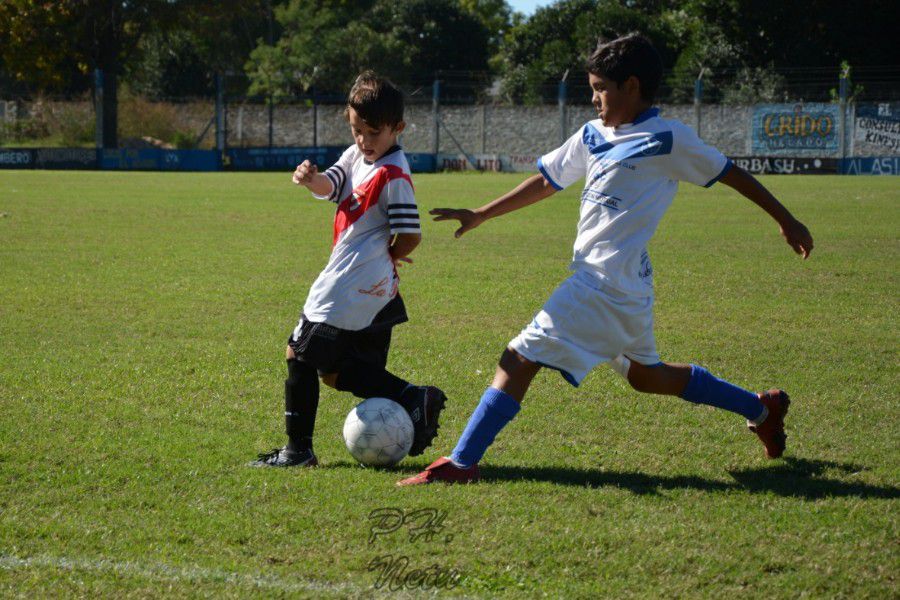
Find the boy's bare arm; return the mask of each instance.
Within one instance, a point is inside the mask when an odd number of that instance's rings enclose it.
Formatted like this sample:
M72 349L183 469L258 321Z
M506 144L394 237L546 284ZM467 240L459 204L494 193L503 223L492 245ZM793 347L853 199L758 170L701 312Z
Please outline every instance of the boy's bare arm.
M405 262L410 263L413 261L407 257L421 243L421 234L415 233L399 233L395 235L389 249L389 253L395 265L400 266L400 262Z
M310 191L319 196L327 196L332 192L333 186L330 179L324 175L318 172L316 165L308 160L304 160L301 164L297 166L292 176L293 184L306 186Z
M462 226L454 232L457 238L487 220L513 211L535 203L552 195L557 191L542 175L534 175L523 182L514 189L493 201L477 209L459 209L439 208L433 209L428 213L435 216L435 221L457 219Z
M782 235L790 246L806 260L813 248L813 239L807 228L790 213L757 179L735 164L719 181L732 188L765 210L780 226Z

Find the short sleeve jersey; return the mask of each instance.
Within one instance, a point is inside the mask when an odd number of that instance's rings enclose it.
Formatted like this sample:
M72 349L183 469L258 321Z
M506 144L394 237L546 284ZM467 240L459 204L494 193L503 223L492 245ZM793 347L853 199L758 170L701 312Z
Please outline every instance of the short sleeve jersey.
M588 122L561 146L538 159L538 169L555 189L562 189L583 178L585 183L581 198L580 214L571 269L588 273L604 285L629 295L648 297L653 296L652 267L646 247L675 195L679 180L709 187L725 174L733 163L720 152L701 141L694 131L680 122L660 118L658 109L651 108L639 115L633 123L606 128L599 119Z
M345 330L358 331L373 325L373 320L398 294L399 279L388 251L391 236L400 233L420 233L420 224L408 163L401 147L395 146L375 162L367 161L355 145L348 148L334 165L323 173L334 185L329 196L316 196L337 203L334 221L332 253L326 266L312 285L303 310L305 320L313 322L323 322ZM406 319L405 312L391 317L398 322Z

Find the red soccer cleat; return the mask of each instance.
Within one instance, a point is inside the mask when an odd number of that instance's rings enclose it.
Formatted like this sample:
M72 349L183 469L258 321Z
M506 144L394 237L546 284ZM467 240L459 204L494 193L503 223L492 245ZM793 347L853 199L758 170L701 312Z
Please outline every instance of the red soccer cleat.
M435 461L422 472L412 477L397 482L397 486L405 486L427 484L436 482L453 483L469 483L477 481L481 478L477 465L467 468L461 468L454 465L450 459L446 457L442 457Z
M776 389L771 389L767 392L758 394L760 400L768 410L768 415L761 425L756 426L748 423L749 429L756 433L765 447L766 456L771 459L779 458L783 454L786 444L786 435L784 431L784 418L788 410L790 402L788 394L782 390Z

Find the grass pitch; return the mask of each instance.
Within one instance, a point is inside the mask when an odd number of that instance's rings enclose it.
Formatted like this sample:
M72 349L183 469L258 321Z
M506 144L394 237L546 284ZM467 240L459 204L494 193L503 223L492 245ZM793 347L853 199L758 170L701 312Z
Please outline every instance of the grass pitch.
M418 595L444 575L440 595L478 597L685 597L897 597L900 482L898 384L899 178L776 177L764 181L813 232L817 248L806 263L792 253L767 215L722 185L706 190L684 184L650 248L657 284L657 343L664 359L698 363L748 389L782 386L792 395L786 459L766 462L758 442L737 416L669 398L636 394L608 369L599 368L576 390L550 370L538 375L520 413L485 456L483 484L398 490L393 483L452 449L505 347L567 273L578 208L578 186L454 240L452 224L423 221L425 241L400 276L412 322L396 328L389 368L414 382L438 384L451 397L435 449L390 471L354 466L339 434L354 398L323 387L315 445L323 467L312 471L251 469L245 463L283 441L284 345L310 285L330 253L332 207L289 185L289 174L191 174L0 171L0 596L363 597L392 594L379 565L391 560ZM420 211L439 206L477 206L512 187L522 175L416 175ZM408 517L405 524L370 541L372 510L391 508Z

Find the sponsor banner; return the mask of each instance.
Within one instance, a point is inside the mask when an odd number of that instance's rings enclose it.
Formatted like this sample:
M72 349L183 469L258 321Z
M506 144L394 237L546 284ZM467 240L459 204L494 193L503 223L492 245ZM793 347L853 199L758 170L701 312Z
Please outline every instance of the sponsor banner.
M211 150L172 150L153 148L143 149L105 149L100 152L100 165L102 169L117 170L215 171L220 170L220 159L217 151Z
M48 169L97 169L99 165L97 150L92 148L40 148L35 150L35 168Z
M834 174L838 172L838 159L830 158L784 157L730 157L736 165L753 174Z
M474 170L476 166L479 171L493 171L498 172L502 170L501 157L496 154L461 154L441 153L437 155L437 169L445 171L457 171Z
M435 172L435 156L430 153L405 153L412 172Z
M516 172L526 172L535 173L538 171L537 166L537 161L540 155L522 155L515 154L511 155L501 155L500 158L503 171Z
M753 153L761 155L795 155L799 151L812 151L825 154L836 154L839 149L839 106L830 104L807 104L801 105L779 104L765 104L755 106L752 118L751 129Z
M312 147L272 148L230 148L226 150L228 168L239 171L254 170L292 171L305 160L313 161L321 169L327 168L336 162L346 147Z
M900 157L872 157L854 158L842 159L840 167L840 173L850 175L900 175Z
M0 148L0 169L32 169L34 166L34 149Z
M888 152L900 154L900 104L883 103L875 105L863 105L856 108L855 137L857 141L877 146Z

